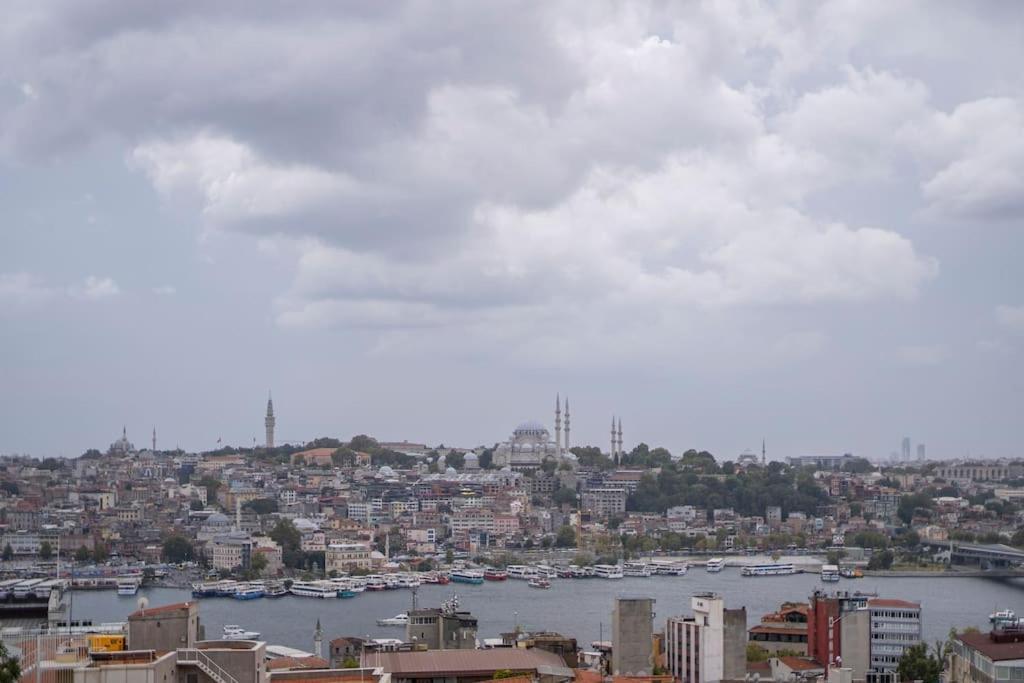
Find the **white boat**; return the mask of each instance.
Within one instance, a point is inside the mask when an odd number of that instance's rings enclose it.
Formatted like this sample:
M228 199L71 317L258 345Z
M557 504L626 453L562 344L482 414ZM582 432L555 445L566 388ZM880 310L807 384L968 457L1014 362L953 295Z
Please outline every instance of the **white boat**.
M406 626L410 620L406 613L401 613L393 617L378 619L376 624L379 626Z
M649 577L653 575L652 567L642 562L626 562L623 566L622 571L624 576L635 577Z
M685 576L689 567L684 561L680 563L655 563L654 568L654 574L661 576Z
M536 569L533 567L521 565L510 565L505 568L509 579L529 580L534 578L538 575Z
M266 595L266 586L261 582L251 582L249 583L240 583L236 588L235 592L232 597L238 600L248 600L261 598Z
M239 625L225 625L223 628L222 640L258 640L261 635L259 632L243 630Z
M141 580L139 577L133 576L125 576L117 578L117 594L124 596L134 596L138 591L140 586Z
M1004 609L992 613L989 618L991 623L1000 622L1016 622L1016 616L1014 611L1009 609Z
M556 568L547 565L540 564L532 566L536 576L543 578L549 579L558 578L558 573Z
M706 571L712 573L721 572L725 567L725 562L723 558L712 558L706 561L705 567Z
M838 582L840 579L840 571L838 565L830 564L823 564L821 568L821 580L824 582Z
M326 581L296 581L291 586L289 590L294 596L325 599L332 598L337 598L338 588Z
M544 589L548 589L552 586L548 579L541 577L537 577L528 581L528 586L533 588Z
M597 578L610 579L623 579L623 571L621 566L617 565L599 564L593 565L594 574Z
M789 575L796 574L797 570L792 563L770 563L766 564L751 565L744 567L741 572L742 576L755 577Z

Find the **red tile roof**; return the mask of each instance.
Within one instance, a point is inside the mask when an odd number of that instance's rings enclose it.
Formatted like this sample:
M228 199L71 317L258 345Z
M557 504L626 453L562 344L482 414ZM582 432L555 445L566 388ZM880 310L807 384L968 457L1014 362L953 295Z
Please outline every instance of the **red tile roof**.
M130 614L128 618L157 615L180 610L188 610L193 603L187 601L185 602L146 608L138 610Z
M785 656L779 658L781 662L785 664L791 671L803 671L822 668L816 661L812 661L808 659L791 656Z
M920 603L919 603L897 599L871 598L868 602L869 607L892 607L897 608L920 609Z

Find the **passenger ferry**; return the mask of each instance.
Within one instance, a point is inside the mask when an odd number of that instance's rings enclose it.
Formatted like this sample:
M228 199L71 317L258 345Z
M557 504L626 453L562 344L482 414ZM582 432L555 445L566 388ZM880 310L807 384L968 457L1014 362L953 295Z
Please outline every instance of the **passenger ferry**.
M322 581L296 581L291 586L290 590L291 594L301 597L309 597L322 599L333 598L337 598L338 589L328 582Z
M714 573L721 572L725 567L725 562L723 558L712 558L707 561L705 565L706 571L710 573Z
M623 566L622 571L624 576L637 577L649 577L653 575L652 567L642 562L626 562Z
M553 567L543 564L538 564L533 566L536 576L548 579L557 578L558 574L557 570Z
M462 569L451 572L451 580L458 583L477 584L482 584L484 581L484 573L480 571L467 569Z
M863 578L864 576L863 572L859 568L851 567L844 567L840 569L840 576L843 578L854 579L859 578Z
M283 582L277 581L273 581L266 584L265 597L270 598L277 598L282 597L288 594L288 591L283 584Z
M240 583L236 588L235 592L232 597L238 600L248 600L261 598L265 596L266 592L266 586L261 582L254 582L250 583Z
M383 591L387 589L387 585L383 577L374 575L366 576L365 589L369 591Z
M821 580L824 582L838 582L840 579L839 566L832 564L823 564L821 568Z
M529 580L536 577L537 573L534 567L520 565L509 565L506 569L508 577L509 579Z
M598 564L593 565L594 575L599 578L608 579L622 579L624 575L623 572L622 567L618 565Z
M491 568L484 571L484 579L488 581L504 581L508 579L508 572L495 568Z
M688 570L688 565L684 562L677 563L673 562L661 562L655 561L653 564L653 573L660 576L682 576L686 574Z
M742 572L742 576L752 576L757 577L766 576L795 575L797 571L792 563L771 563L769 564L762 564L743 567Z
M36 599L43 600L47 600L50 596L51 591L56 588L60 588L65 586L65 581L62 579L53 578L55 579L47 579L40 583L35 585L33 594ZM136 579L141 583L141 576L136 575Z
M117 578L117 594L121 596L133 596L138 592L141 581L139 577L135 576L126 576Z

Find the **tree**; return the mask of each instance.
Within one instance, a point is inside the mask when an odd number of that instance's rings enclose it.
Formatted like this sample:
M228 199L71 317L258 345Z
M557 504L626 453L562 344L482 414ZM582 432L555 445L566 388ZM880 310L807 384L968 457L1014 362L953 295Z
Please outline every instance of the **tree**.
M756 643L751 642L746 645L746 661L749 663L754 663L767 661L768 657L768 651Z
M448 548L445 552L445 563L451 565L454 561L454 553L452 549Z
M265 498L261 498L248 501L242 508L251 510L258 515L265 515L274 513L278 511L278 504L275 499Z
M264 552L256 552L252 558L251 563L251 569L254 575L257 577L261 576L269 563Z
M941 659L928 651L928 647L922 642L905 649L898 665L898 673L901 681L921 681L925 683L938 683L943 667Z
M96 563L104 563L109 557L109 550L105 544L101 543L95 545L93 552L93 558Z
M189 509L192 511L199 511L205 509L205 506L200 499L192 499L189 504Z
M200 480L198 485L205 487L207 490L207 501L215 501L217 492L222 485L222 483L214 477L207 475Z
M576 535L574 529L568 525L563 525L557 533L555 543L557 547L567 548L570 547L576 547Z
M909 525L916 513L920 510L927 511L933 507L933 498L927 494L922 492L902 496L897 511L897 515L904 523Z
M5 561L9 561L13 559L14 555L12 546L8 543L3 547L2 559Z
M359 668L359 662L353 656L349 655L343 660L342 664L342 668L349 669Z
M576 493L573 489L566 487L561 487L556 490L552 496L552 498L555 504L560 506L566 504L571 505L575 503L577 498Z
M17 657L10 655L4 644L0 641L0 683L17 683L21 675L20 663Z
M890 550L886 550L873 553L869 561L867 568L870 570L887 570L891 568L894 560L894 553Z
M464 453L452 451L446 457L446 465L457 470L463 469L465 462L465 457Z
M917 531L909 530L897 537L898 544L903 547L909 549L913 549L920 545L920 537Z
M192 560L194 556L194 548L191 542L183 536L179 534L172 534L165 539L162 545L162 551L161 556L165 562L177 564L183 562Z
M492 680L499 680L504 679L513 678L518 676L517 672L513 671L509 669L497 669L493 675Z
M1011 539L1011 545L1018 547L1024 547L1024 528L1021 528L1015 533Z
M91 555L90 551L85 545L81 545L76 551L74 555L74 559L78 562L82 563L86 562L90 559Z
M53 549L49 541L43 541L40 546L39 555L41 560L46 561L50 560L53 555Z

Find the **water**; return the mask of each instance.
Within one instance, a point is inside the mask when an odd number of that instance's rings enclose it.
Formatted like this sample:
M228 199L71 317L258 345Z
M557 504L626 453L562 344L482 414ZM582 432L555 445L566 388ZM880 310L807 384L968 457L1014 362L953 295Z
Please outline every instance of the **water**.
M783 601L805 601L814 589L877 592L880 596L921 601L924 634L928 642L946 638L951 627L988 627L988 615L997 608L1009 608L1024 616L1024 581L1002 581L979 578L906 578L870 577L824 585L816 575L806 574L779 577L743 578L735 567L713 575L698 567L682 577L628 577L618 581L553 579L551 590L530 589L525 581L487 582L482 585L422 585L417 595L421 607L436 606L454 593L459 596L461 607L472 612L479 622L479 638L496 637L518 624L526 629L551 630L576 638L583 647L602 637L609 640L613 599L619 595L655 597L655 628L661 630L668 616L690 613L690 597L694 592L713 591L723 596L728 608L747 606L748 627L758 623L762 615L776 610ZM404 637L404 628L376 626L376 620L406 611L411 605L411 591L405 590L365 592L352 599L321 600L293 597L240 601L229 598L201 598L200 617L209 638L219 637L223 624L238 624L247 629L259 631L267 642L311 651L314 626L319 617L326 641L341 636ZM74 619L90 619L95 623L124 620L144 595L152 606L190 600L189 590L154 588L141 590L136 597L118 596L110 591L74 593Z

